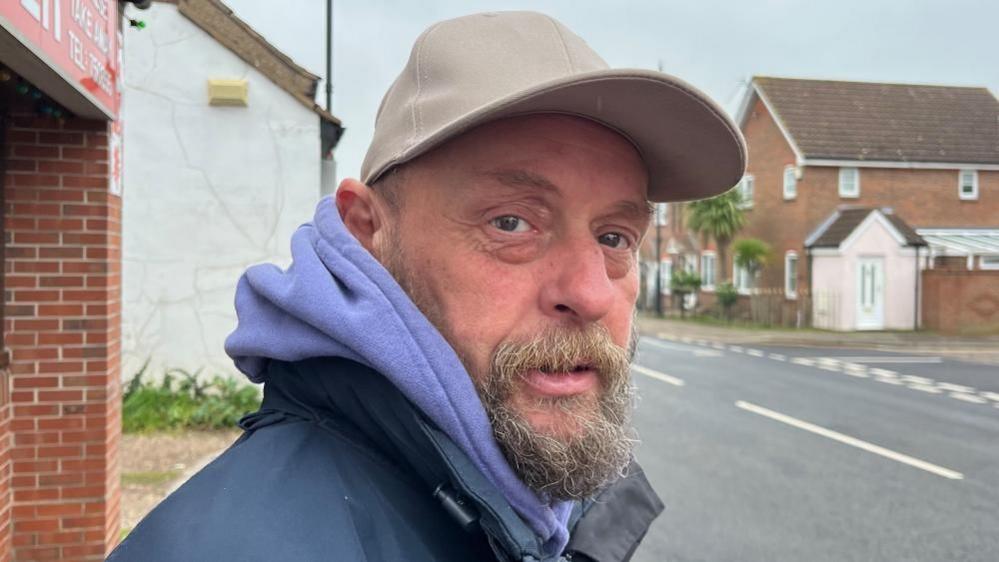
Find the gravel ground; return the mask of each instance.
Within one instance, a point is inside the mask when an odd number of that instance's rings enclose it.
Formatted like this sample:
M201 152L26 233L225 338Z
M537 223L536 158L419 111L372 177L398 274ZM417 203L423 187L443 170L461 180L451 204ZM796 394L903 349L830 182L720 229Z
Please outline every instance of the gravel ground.
M121 528L126 531L131 529L172 490L212 458L223 451L241 434L239 430L232 431L190 432L145 435L127 434L123 436L121 446L122 482L122 517Z

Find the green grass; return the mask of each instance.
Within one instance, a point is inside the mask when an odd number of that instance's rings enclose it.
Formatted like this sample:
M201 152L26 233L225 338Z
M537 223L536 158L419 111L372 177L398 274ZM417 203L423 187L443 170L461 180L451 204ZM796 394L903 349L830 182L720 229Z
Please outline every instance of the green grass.
M153 486L167 483L179 477L181 473L178 471L150 471L148 472L131 472L123 473L121 480L123 485L136 485Z
M242 416L259 408L261 397L258 387L219 376L204 381L200 376L200 370L193 373L178 369L168 370L160 381L152 381L145 378L148 361L128 384L124 392L122 408L123 430L127 433L137 433L161 431L174 431L194 429L205 430L232 428Z

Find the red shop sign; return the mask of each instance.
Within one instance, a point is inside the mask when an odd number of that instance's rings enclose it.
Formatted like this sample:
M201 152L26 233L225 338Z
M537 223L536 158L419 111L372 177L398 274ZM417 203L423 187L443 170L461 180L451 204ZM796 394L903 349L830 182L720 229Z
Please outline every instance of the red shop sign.
M10 32L79 90L84 91L110 115L117 118L119 105L118 79L119 73L117 0L0 0L0 24Z

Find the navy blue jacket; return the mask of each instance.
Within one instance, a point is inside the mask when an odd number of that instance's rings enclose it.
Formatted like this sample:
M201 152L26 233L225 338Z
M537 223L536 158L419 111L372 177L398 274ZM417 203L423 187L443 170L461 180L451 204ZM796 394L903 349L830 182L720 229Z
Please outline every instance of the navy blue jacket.
M270 362L261 409L240 420L245 433L224 453L157 506L110 555L109 561L336 561L341 562L422 561L474 561L533 562L547 560L617 562L629 559L662 505L637 466L596 500L579 505L573 514L572 537L563 558L543 558L537 537L455 444L424 417L384 377L362 365L340 358L319 358L292 363Z

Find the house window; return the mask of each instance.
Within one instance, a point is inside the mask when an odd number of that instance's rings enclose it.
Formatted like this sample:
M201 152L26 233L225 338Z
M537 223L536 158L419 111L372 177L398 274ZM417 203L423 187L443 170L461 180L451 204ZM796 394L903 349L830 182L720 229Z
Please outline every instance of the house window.
M753 208L754 182L754 178L752 175L746 174L738 185L738 193L739 191L741 201L739 206L742 208Z
M672 260L664 260L660 262L660 292L663 294L670 294L670 289L672 274Z
M797 274L798 256L796 252L792 251L788 251L785 255L785 294L787 298L794 299L797 297Z
M858 168L839 168L838 192L840 197L845 198L857 198L860 194L860 176Z
M747 294L750 292L751 286L751 282L749 273L745 268L738 265L733 262L733 284L740 293Z
M715 284L715 269L716 257L714 253L703 253L701 256L701 269L702 289L713 289Z
M994 254L992 255L981 255L979 258L980 269L987 270L999 270L999 254Z
M961 170L959 173L959 198L962 200L978 200L978 175L976 170Z
M796 198L796 192L797 194L796 185L797 180L796 171L797 171L796 167L792 165L789 165L785 167L783 175L783 196L785 200L792 200Z

